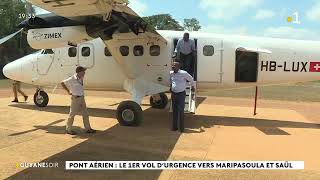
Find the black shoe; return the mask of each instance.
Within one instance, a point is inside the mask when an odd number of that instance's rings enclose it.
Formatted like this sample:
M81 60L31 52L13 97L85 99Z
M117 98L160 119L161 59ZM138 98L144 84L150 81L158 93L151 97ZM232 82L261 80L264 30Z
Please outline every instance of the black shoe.
M18 103L19 102L18 99L15 99L11 102Z
M76 132L71 130L69 132L67 129L66 133L70 135L76 135L77 133Z
M85 132L90 134L91 133L96 133L96 130L92 129L90 129Z
M28 99L28 96L24 96L25 101L29 100Z
M172 128L171 131L177 131L179 129Z

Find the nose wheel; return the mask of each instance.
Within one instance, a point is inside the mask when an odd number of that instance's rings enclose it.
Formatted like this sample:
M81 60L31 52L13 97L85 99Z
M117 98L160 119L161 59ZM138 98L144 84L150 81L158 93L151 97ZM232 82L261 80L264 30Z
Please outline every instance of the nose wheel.
M46 92L41 90L37 90L37 91L34 95L34 102L36 106L41 107L45 107L47 106L49 101L49 97L47 93Z
M143 119L143 113L140 105L133 101L125 101L120 103L117 109L117 119L120 125L125 126L139 126L141 123Z

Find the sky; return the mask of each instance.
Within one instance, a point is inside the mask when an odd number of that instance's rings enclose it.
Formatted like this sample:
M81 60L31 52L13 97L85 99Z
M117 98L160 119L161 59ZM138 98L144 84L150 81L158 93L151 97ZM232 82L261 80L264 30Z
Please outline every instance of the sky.
M177 20L182 23L184 18L196 18L199 20L202 27L201 31L207 32L227 34L234 34L260 36L295 39L320 40L320 0L233 0L130 0L130 7L134 9L140 16L148 16L157 14L168 13L172 15ZM292 21L288 23L288 17L291 17Z

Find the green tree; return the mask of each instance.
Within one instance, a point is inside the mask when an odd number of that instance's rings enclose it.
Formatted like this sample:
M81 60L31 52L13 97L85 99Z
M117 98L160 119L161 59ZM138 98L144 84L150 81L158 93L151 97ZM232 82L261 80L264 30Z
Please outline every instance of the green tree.
M0 31L0 36L2 37L11 33L14 32L15 29L16 31L16 27L23 19L20 18L20 15L24 13L25 14L26 12L25 1L17 0L1 0L0 5L0 22L1 26Z
M142 18L146 21L146 22L157 30L172 30L181 31L185 29L179 24L179 22L174 19L171 15L167 14L158 14L160 15L155 15Z
M26 2L21 0L1 0L0 3L0 38L2 38L18 30L16 27L20 22L24 20L25 19L21 19L21 14L26 14L26 5L25 7ZM2 75L2 67L6 64L25 55L25 50L29 47L26 41L25 35L20 34L22 35L18 35L14 38L1 45L0 46L0 79Z
M201 29L201 26L199 21L195 18L190 18L192 19L184 19L184 29L190 31L197 31Z

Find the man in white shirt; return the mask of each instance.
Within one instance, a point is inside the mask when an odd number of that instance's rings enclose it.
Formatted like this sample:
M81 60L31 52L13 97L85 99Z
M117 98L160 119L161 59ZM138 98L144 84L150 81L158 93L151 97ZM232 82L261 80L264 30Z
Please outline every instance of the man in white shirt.
M182 69L186 71L190 74L193 75L194 71L193 69L194 65L194 60L196 48L195 50L195 44L194 40L190 39L189 36L190 36L189 33L184 33L184 34L183 38L178 41L175 51L177 55L177 59L180 63Z
M96 131L91 128L89 120L89 115L87 109L85 100L84 95L83 81L85 74L86 69L80 66L76 68L76 74L67 79L62 82L61 83L62 87L68 92L68 94L72 96L71 99L71 103L69 117L66 124L66 133L71 135L75 135L77 133L76 132L72 130L72 127L74 120L75 115L80 112L82 113L83 120L84 126L86 130L87 133L95 133Z
M184 132L184 116L185 100L186 94L185 90L187 86L187 80L191 83L193 92L196 90L194 89L195 83L192 76L187 72L183 70L180 69L180 63L178 62L174 62L172 66L172 71L170 71L170 77L171 89L172 97L171 95L172 103L173 117L172 126L172 130L174 131L178 130L178 124L180 132Z

